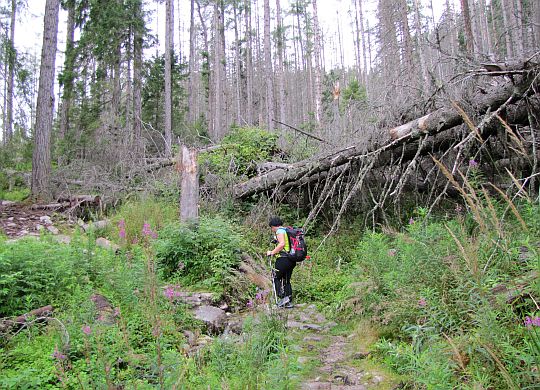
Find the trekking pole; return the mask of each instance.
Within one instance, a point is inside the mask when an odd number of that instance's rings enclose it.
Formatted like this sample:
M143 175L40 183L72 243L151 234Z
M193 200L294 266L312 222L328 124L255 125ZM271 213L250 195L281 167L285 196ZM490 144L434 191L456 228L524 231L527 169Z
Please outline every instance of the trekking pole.
M269 266L271 271L271 276L272 288L274 299L276 306L278 303L278 299L277 292L275 284L275 271L272 265L272 256L267 256L269 262Z

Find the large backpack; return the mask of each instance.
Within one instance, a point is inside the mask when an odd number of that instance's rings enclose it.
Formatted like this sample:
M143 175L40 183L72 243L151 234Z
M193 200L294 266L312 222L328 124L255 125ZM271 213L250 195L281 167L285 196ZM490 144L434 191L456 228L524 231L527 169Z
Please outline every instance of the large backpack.
M304 237L304 233L303 229L294 227L286 227L286 231L289 242L289 246L290 250L287 254L288 258L296 262L300 262L308 258L307 253L307 246Z

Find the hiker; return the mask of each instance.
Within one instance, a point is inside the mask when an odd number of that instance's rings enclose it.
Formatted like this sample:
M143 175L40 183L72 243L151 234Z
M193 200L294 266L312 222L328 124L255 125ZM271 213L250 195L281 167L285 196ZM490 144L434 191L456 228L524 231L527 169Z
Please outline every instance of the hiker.
M266 256L274 256L276 259L274 268L275 270L273 283L277 297L281 299L277 303L277 307L291 308L293 307L292 300L292 287L290 282L293 269L296 265L295 261L289 259L288 253L290 249L290 245L286 229L283 224L282 220L278 217L272 217L268 223L271 228L275 238L273 242L277 243L276 247L272 250L267 251Z

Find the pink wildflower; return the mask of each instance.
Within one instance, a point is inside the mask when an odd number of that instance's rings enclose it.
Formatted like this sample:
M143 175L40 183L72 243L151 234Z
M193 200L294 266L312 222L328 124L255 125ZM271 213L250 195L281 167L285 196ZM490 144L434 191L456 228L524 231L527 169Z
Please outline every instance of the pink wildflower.
M115 307L113 315L115 316L113 317L120 317L121 314L120 309L119 307Z
M246 305L249 309L253 308L254 304L252 300L249 300Z
M63 354L58 350L58 346L55 346L55 348L51 356L55 359L59 361L64 360L68 357L67 356Z
M167 285L163 293L166 298L172 301L172 300L174 297L178 297L182 295L182 292L176 289L180 287L178 286Z
M422 298L418 300L418 306L421 307L425 307L427 305L427 301L423 298Z
M530 318L532 317L527 316L524 322L524 325L529 328L534 327L532 326L539 327L540 327L540 317Z
M85 325L84 327L83 325L82 332L86 335L90 335L92 332L92 330L90 326L89 325Z
M152 231L149 223L146 222L143 224L142 233L145 236L150 236L152 233Z
M411 217L409 220L409 224L411 224L411 225L415 223L415 220Z
M175 292L173 287L168 285L164 292L165 297L167 297L171 301L174 296Z
M125 229L125 221L126 220L122 219L118 222L118 225L119 229Z
M120 228L119 232L119 236L121 239L125 239L126 237L126 230L124 228Z
M478 167L478 161L477 163L474 159L470 159L469 162L469 167L474 169Z

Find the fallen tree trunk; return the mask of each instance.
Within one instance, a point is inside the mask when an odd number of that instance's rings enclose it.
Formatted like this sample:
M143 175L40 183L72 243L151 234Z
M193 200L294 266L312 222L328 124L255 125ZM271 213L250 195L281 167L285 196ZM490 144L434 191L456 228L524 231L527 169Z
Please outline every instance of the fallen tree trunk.
M51 315L54 309L52 305L49 305L33 310L23 315L17 317L13 319L2 319L0 322L0 333L6 333L15 331L26 325L31 321L33 321L37 318L45 318Z
M435 145L434 136L461 124L468 119L464 113L455 103L452 106L438 109L422 117L387 131L387 143L381 148L368 148L359 144L350 146L319 158L306 160L267 172L242 183L235 185L233 190L235 198L239 199L287 185L295 186L309 181L308 177L314 177L318 174L349 163L354 160L378 156L378 160L373 167L379 167L392 160L394 152L403 145L407 146L405 154L414 156L417 151L417 145L407 145L426 135L429 139L424 149L428 150ZM518 85L511 81L502 84L489 93L480 93L472 100L476 102L475 110L479 115L494 111L515 102L525 95L533 81L539 84L534 77L524 77Z

